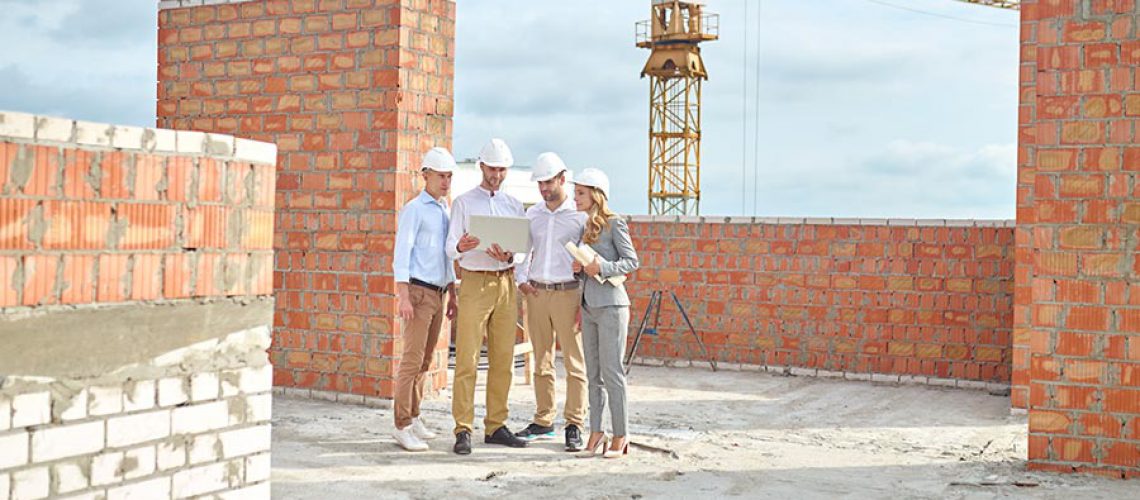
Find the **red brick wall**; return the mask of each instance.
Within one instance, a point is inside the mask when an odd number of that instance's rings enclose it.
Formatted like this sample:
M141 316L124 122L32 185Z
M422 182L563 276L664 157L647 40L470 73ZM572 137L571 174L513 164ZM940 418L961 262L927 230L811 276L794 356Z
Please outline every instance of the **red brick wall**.
M1012 373L1011 384L1011 408L1027 409L1029 394L1029 349L1032 326L1032 287L1033 271L1032 234L1033 224L1036 214L1033 197L1036 156L1033 140L1036 133L1037 21L1022 14L1020 35L1019 80L1018 173L1017 177L1015 245L1015 276ZM1024 12L1034 12L1036 2L1022 2Z
M632 331L637 329L652 290L663 287L675 291L718 360L734 363L798 367L850 373L1008 383L1010 377L1013 274L1013 229L1005 222L882 221L778 220L738 223L712 220L684 222L635 216L631 228L643 265L628 285L634 299ZM671 302L663 305L659 335L643 337L640 353L649 357L700 359L700 351Z
M419 157L434 145L450 147L455 3L449 0L257 0L160 11L158 121L163 126L222 132L275 142L280 148L275 239L277 308L272 353L276 384L364 396L391 397L400 324L395 320L391 253L398 207L415 193ZM446 382L446 338L436 350L435 388Z
M1136 284L1140 260L1136 248L1140 217L1136 173L1140 168L1137 127L1140 122L1140 39L1136 16L1140 11L1133 0L1079 2L1075 0L1023 2L1022 23L1035 26L1036 46L1028 45L1029 54L1035 54L1036 71L1034 92L1023 94L1023 104L1036 105L1036 116L1022 116L1036 131L1022 146L1034 148L1032 164L1022 163L1022 171L1032 172L1032 226L1030 242L1031 273L1019 276L1019 286L1031 288L1031 329L1028 333L1029 391L1029 466L1036 469L1092 472L1115 477L1140 477L1140 290Z
M272 294L272 220L274 192L274 171L272 146L222 136L105 125L13 113L0 113L0 208L0 308L152 301L206 297L268 295Z

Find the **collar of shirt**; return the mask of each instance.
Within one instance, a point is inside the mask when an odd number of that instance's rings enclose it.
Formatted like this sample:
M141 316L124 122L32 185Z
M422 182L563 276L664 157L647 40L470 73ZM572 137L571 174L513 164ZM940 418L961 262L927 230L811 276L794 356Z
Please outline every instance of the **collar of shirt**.
M506 216L525 217L525 211L520 201L501 190L492 193L479 185L461 195L465 202L466 207L463 212L465 216L476 214L500 216Z
M481 184L476 186L476 190L481 193L485 195L489 198L492 198L496 196L496 194L501 193L501 189L498 191L492 191L485 189Z
M561 204L554 211L550 211L546 202L544 201L538 204L539 210L540 210L549 214L553 214L571 211L577 211L576 204L572 198L567 195Z
M425 204L435 204L447 211L448 207L445 201L432 197L424 188L416 198Z

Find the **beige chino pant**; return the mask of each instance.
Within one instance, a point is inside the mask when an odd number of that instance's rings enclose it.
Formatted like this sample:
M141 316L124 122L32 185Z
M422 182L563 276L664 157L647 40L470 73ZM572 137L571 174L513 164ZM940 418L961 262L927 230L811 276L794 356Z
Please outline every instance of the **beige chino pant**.
M587 382L581 336L576 324L577 315L581 304L581 289L561 290L539 290L534 294L526 296L527 328L534 351L534 382L536 405L534 423L543 426L552 426L556 413L556 374L554 366L556 340L562 351L564 368L566 373L566 398L563 409L564 422L583 428L586 411Z
M452 411L455 422L454 433L473 431L474 411L474 396L480 348L486 338L489 364L487 372L484 431L487 436L506 424L508 416L508 396L512 384L514 352L518 314L517 295L513 272L482 272L463 270L459 289L456 340L456 356L453 387Z
M421 286L409 284L409 298L414 310L413 318L405 323L403 331L403 351L398 367L395 390L394 413L396 429L402 429L411 424L413 418L419 417L421 403L423 399L425 376L430 369L432 351L438 341L444 316L443 294Z

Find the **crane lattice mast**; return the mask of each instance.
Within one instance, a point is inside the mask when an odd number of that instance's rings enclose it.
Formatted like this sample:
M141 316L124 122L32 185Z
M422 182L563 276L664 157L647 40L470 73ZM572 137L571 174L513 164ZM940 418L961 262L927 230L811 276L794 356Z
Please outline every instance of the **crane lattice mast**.
M700 52L699 43L719 39L719 15L705 13L703 0L651 0L651 19L637 23L636 42L637 47L651 49L651 54L640 75L650 77L649 174L649 213L653 215L699 215L700 193L701 85L708 77Z

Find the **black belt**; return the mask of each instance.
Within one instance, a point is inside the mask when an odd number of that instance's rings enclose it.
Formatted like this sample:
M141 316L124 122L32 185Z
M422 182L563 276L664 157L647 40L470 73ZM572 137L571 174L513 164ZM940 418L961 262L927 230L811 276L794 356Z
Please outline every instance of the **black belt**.
M446 288L429 283L412 277L409 281L410 285L415 285L427 288L432 290L438 293L442 293L446 291Z
M566 282L549 284L533 281L529 281L529 284L537 289L558 291L578 289L580 285L580 281L570 281Z

